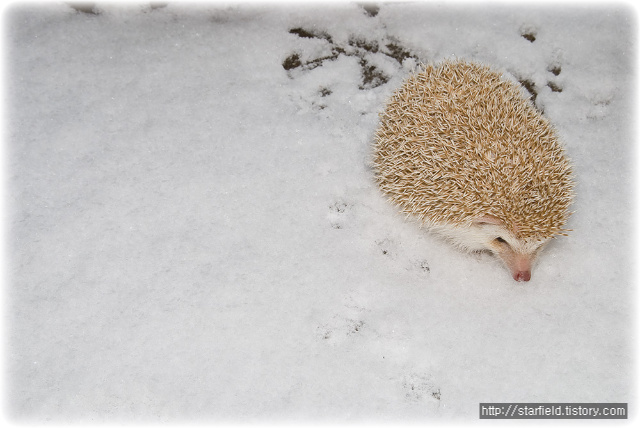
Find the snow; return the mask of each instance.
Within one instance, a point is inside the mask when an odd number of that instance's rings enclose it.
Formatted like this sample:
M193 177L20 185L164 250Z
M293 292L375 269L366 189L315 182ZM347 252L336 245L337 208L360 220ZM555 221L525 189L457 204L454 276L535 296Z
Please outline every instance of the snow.
M82 11L63 3L15 4L4 10L5 62L6 301L5 314L5 414L9 421L50 422L413 422L476 422L479 402L627 402L635 408L633 199L636 31L636 10L629 5L498 5L455 3L413 3L296 5L178 4L108 4ZM397 213L376 188L370 163L372 137L386 100L418 62L454 57L485 62L533 85L538 106L557 128L575 167L578 184L570 235L553 241L537 262L530 283L515 283L500 262L489 254L464 254L420 229L416 222Z

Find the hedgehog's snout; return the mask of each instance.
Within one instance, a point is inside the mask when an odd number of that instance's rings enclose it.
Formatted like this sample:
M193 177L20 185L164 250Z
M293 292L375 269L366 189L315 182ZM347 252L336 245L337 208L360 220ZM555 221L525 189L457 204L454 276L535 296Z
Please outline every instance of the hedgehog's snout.
M531 266L532 268L533 255L515 253L510 248L509 251L503 252L500 256L506 264L512 274L512 276L515 281L523 281L528 282L531 278Z
M514 280L519 281L529 281L531 277L531 273L529 269L525 271L518 271L513 273L513 276Z
M498 238L491 242L490 247L495 254L502 259L510 271L514 280L528 282L531 278L531 273L532 265L538 248L522 248L522 245L517 245L519 241L514 241L513 236L509 239L514 242L515 247L502 238ZM505 232L504 236L508 236Z

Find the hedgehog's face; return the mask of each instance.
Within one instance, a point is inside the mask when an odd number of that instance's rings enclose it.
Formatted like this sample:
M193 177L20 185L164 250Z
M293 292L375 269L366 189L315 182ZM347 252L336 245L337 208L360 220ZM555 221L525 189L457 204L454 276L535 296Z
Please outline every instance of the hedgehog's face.
M545 243L537 241L533 242L519 240L505 230L503 230L491 235L487 244L488 249L501 258L510 270L515 281L529 281L531 277L531 271L532 265L539 252Z
M508 267L515 281L529 281L531 277L531 267L536 257L546 242L547 241L529 240L524 240L518 238L500 222L494 222L478 221L472 226L481 232L484 248L489 250L498 256Z

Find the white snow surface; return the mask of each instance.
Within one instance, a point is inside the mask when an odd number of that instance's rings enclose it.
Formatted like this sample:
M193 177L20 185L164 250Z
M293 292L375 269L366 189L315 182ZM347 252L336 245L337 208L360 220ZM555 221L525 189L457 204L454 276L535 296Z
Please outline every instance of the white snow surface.
M64 3L15 4L4 10L6 239L5 336L5 413L8 420L24 422L398 422L477 421L479 402L622 402L635 403L634 203L636 12L629 4L508 5L420 3L344 4L107 4L83 11ZM448 57L480 61L534 84L537 105L556 127L574 164L577 186L569 236L553 240L536 263L530 283L518 283L492 254L464 254L420 228L414 220L399 214L376 187L370 162L374 131L387 99L418 62L437 62ZM388 44L412 54L401 62L382 50ZM387 81L365 82L362 71L369 66Z

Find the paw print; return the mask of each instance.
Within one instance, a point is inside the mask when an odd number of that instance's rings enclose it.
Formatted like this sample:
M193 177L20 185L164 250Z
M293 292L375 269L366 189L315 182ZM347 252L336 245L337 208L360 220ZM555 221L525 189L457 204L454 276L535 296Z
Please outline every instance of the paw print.
M364 321L360 319L349 318L345 318L339 315L335 315L329 323L319 325L316 329L316 335L322 340L332 345L337 345L344 342L349 339L350 336L360 334L366 325Z
M344 229L348 215L351 208L351 205L343 201L338 201L329 206L329 211L328 218L333 229Z
M411 373L405 377L403 381L403 388L405 392L405 396L406 400L414 402L425 402L430 403L439 402L441 399L441 390L433 381L429 375L415 373Z
M429 264L427 260L421 259L423 260L413 260L411 264L412 268L422 273L426 274L430 273L430 268Z
M554 93L561 93L563 88L558 78L562 71L561 51L557 50L553 54L553 59L546 65L545 70L549 74L544 85L538 86L539 78L537 83L532 79L527 77L517 77L519 82L530 95L531 103L542 113L544 113L543 105L537 100L542 87L546 86ZM529 24L523 24L520 28L520 36L533 45L538 38L538 29L535 25ZM516 76L520 75L517 73L511 73Z
M386 238L384 239L375 241L376 245L377 245L380 252L383 256L393 259L396 257L396 245L394 241L390 239Z
M367 325L363 318L367 310L350 295L346 295L344 299L342 309L339 314L335 314L328 323L323 323L316 328L316 335L323 341L330 345L335 346L351 339L360 334L367 329Z

